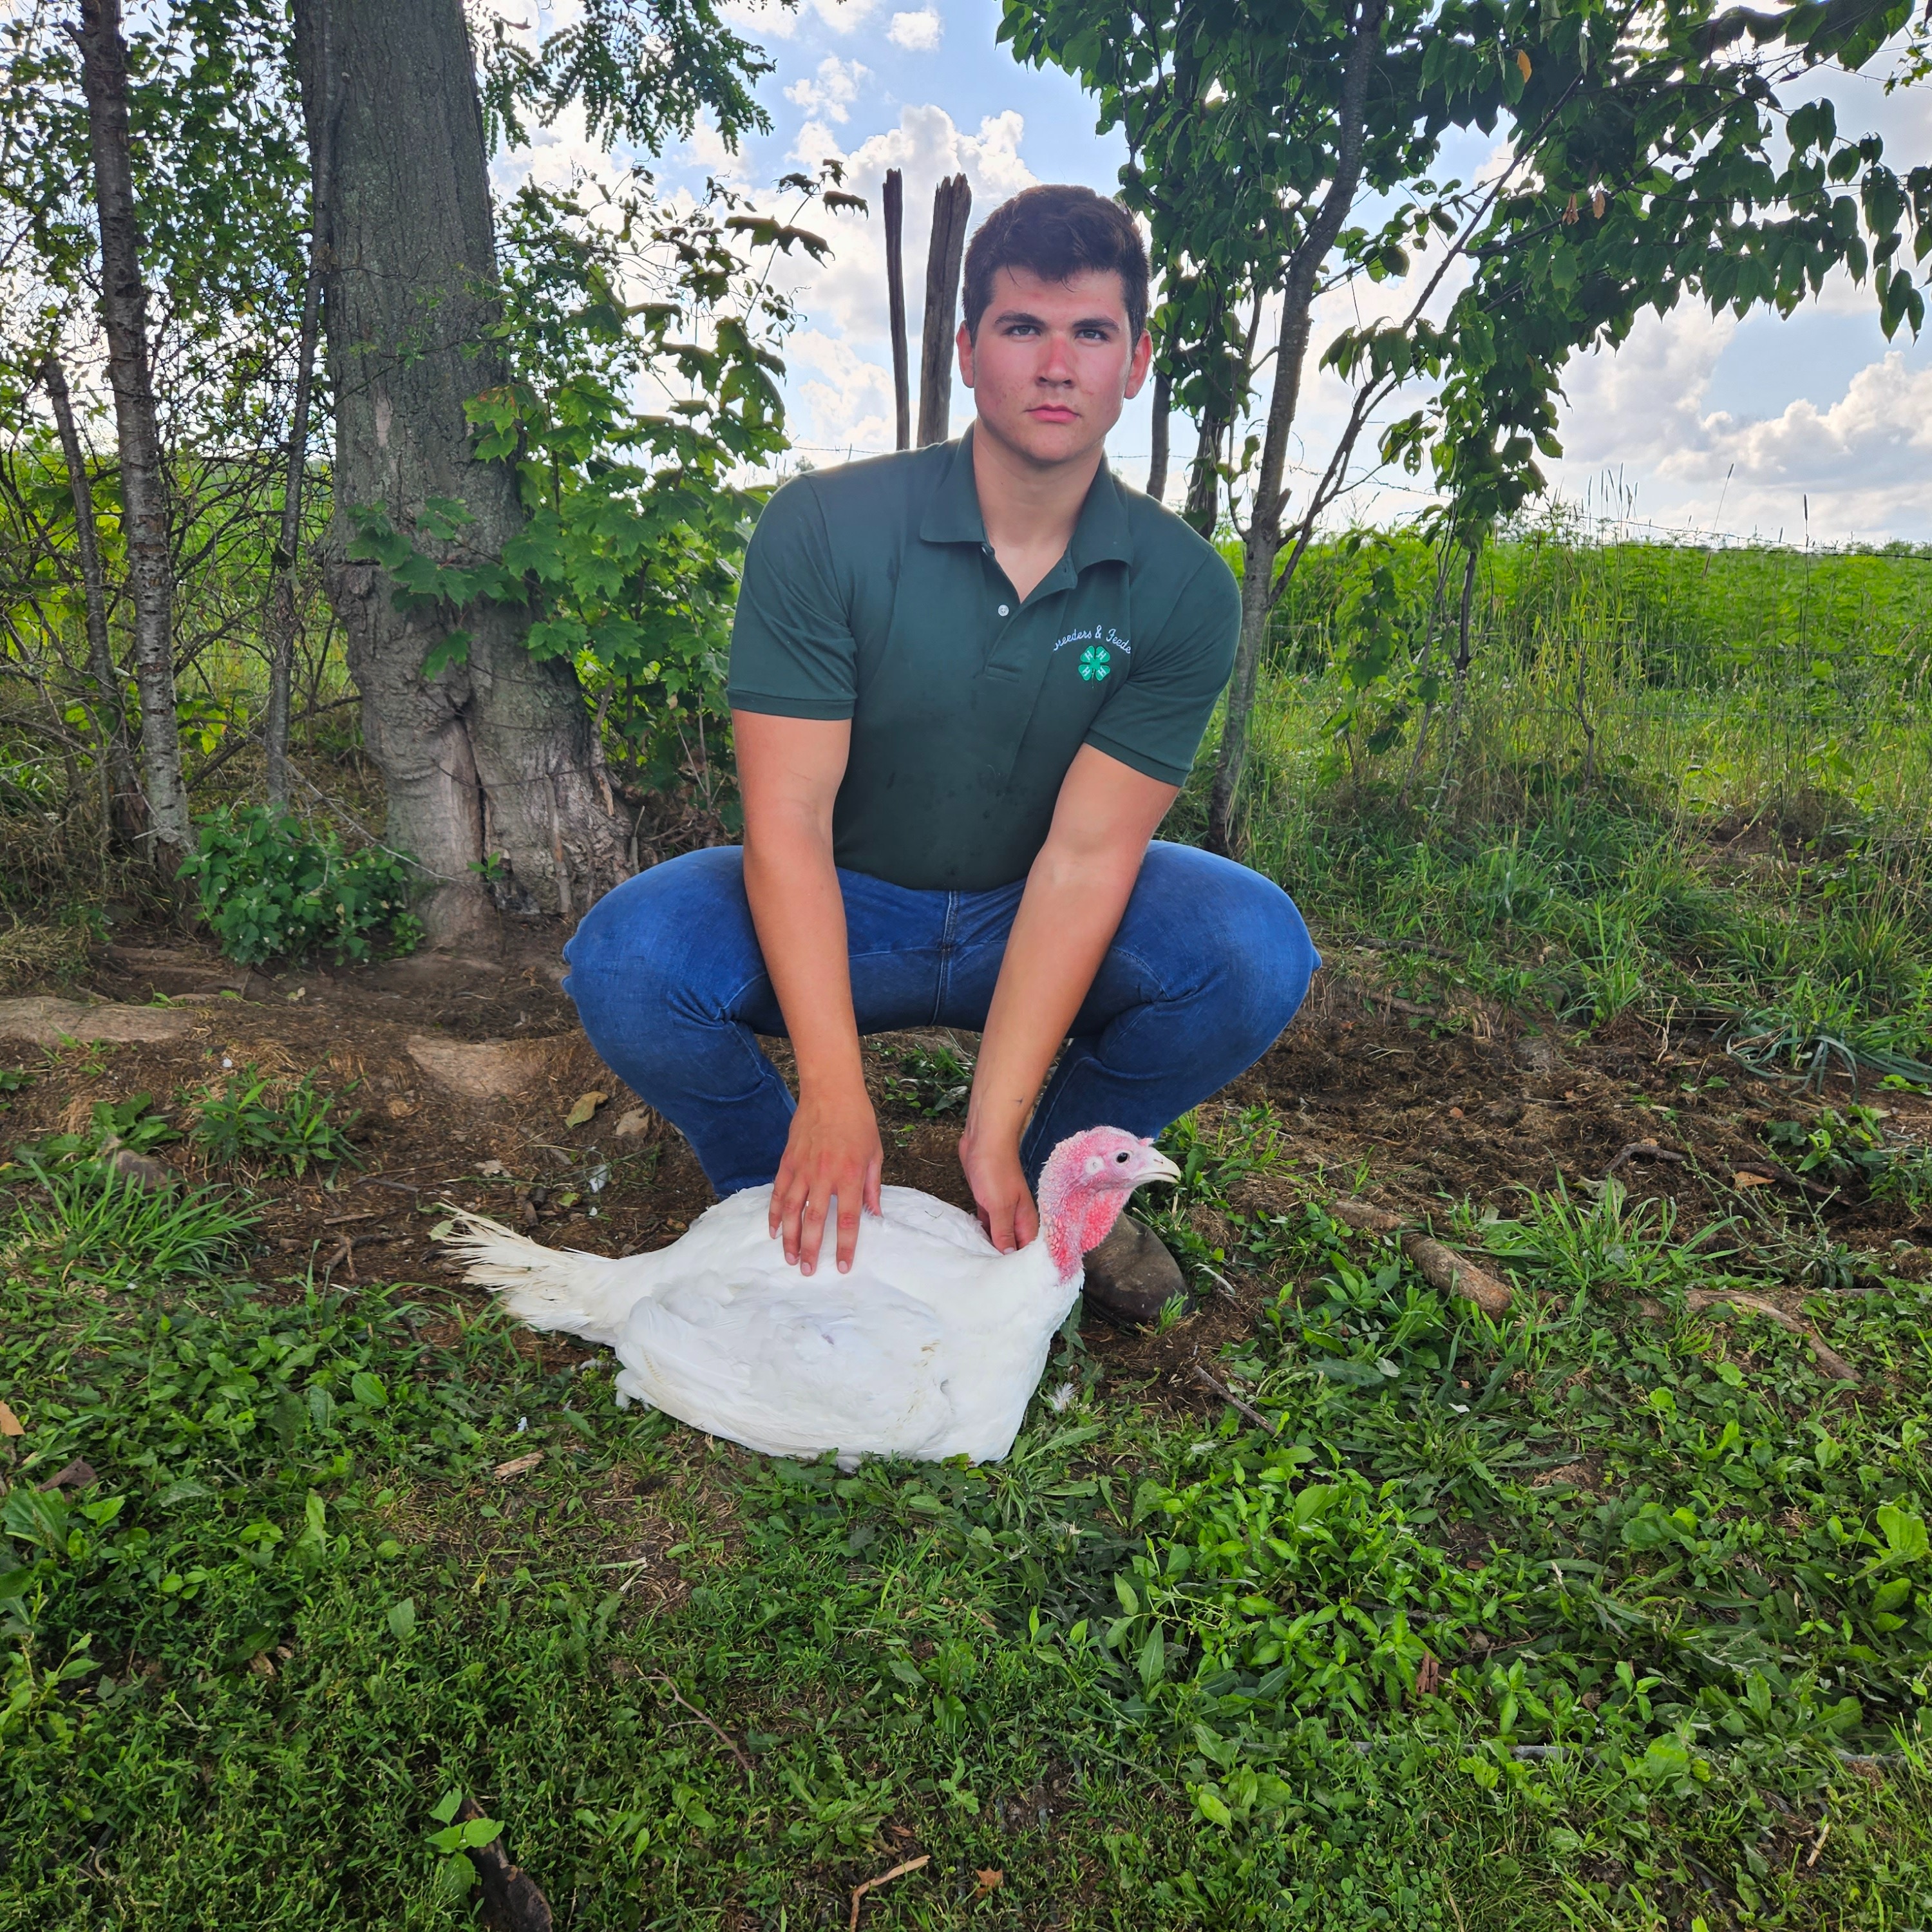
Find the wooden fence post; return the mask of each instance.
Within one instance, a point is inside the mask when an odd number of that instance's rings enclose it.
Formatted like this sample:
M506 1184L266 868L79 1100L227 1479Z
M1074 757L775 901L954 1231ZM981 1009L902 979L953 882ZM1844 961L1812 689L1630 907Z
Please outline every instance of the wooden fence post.
M966 176L962 173L942 182L935 190L932 227L928 251L922 332L922 371L918 440L920 447L946 440L949 432L951 382L960 272L972 196Z
M884 199L889 306L896 412L896 448L903 452L910 446L909 362L903 268L903 177L900 170L887 170L884 180Z

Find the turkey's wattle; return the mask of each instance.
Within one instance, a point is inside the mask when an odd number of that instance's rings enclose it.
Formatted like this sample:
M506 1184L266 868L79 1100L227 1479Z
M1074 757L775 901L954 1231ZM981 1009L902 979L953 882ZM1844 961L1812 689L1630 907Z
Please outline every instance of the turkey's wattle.
M867 1454L998 1461L1008 1452L1042 1372L1051 1341L1081 1289L1082 1256L1109 1233L1134 1187L1148 1180L1178 1179L1178 1170L1148 1142L1112 1128L1096 1128L1060 1143L1045 1163L1038 1191L1042 1233L1024 1249L1001 1255L970 1215L915 1190L884 1188L880 1216L862 1216L851 1271L802 1276L766 1230L770 1188L748 1189L712 1208L670 1248L622 1259L546 1249L482 1216L461 1211L450 1244L467 1262L467 1279L490 1288L532 1328L568 1331L613 1348L625 1366L616 1380L620 1401L642 1400L693 1426L767 1454L806 1458L834 1450L847 1465Z

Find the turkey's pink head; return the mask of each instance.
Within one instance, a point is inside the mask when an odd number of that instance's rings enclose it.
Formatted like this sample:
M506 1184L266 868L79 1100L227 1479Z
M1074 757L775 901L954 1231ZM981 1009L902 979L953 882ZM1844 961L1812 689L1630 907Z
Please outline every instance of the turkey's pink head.
M1097 1127L1066 1139L1054 1148L1042 1171L1038 1192L1042 1236L1060 1278L1064 1280L1080 1271L1082 1256L1106 1238L1134 1188L1148 1180L1180 1179L1180 1170L1148 1141L1112 1127Z

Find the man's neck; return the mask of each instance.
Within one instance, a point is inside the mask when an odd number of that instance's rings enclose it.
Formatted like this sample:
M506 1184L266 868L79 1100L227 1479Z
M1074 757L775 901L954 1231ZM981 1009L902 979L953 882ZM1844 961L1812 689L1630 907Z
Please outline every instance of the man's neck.
M1033 556L1046 553L1048 568L1066 551L1083 506L1104 456L1103 446L1067 463L1046 466L1033 463L988 434L983 422L976 422L971 438L974 479L980 512L988 542L997 554Z

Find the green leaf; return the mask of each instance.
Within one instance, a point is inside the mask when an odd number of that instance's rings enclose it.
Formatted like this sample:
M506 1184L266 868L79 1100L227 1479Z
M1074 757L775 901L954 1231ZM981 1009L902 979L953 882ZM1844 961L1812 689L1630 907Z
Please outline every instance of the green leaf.
M387 1614L387 1624L392 1635L399 1641L405 1640L412 1634L417 1622L416 1607L412 1598L404 1598L391 1606Z
M464 630L455 629L446 632L424 655L421 672L425 681L434 681L448 666L466 663L471 634Z
M1923 1518L1892 1504L1881 1505L1876 1512L1877 1523L1887 1542L1887 1562L1916 1563L1924 1561L1932 1545L1928 1540L1928 1526Z

